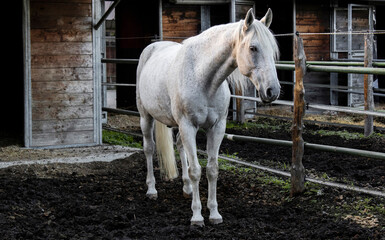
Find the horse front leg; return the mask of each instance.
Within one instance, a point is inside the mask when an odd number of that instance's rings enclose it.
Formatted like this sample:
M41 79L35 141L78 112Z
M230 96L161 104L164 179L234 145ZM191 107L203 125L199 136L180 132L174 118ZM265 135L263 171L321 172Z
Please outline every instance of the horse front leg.
M217 182L219 170L218 163L218 154L219 148L224 136L226 125L226 120L221 120L207 132L207 144L208 162L206 168L206 173L208 181L208 199L207 206L210 211L210 215L209 219L212 224L218 224L223 222L222 216L218 213L217 192Z
M204 225L204 220L202 214L201 216L201 211L202 207L199 192L199 183L201 176L201 167L198 161L196 145L196 138L197 128L193 126L189 123L183 123L179 125L180 135L183 145L183 147L186 152L189 164L188 171L192 186L192 203L191 208L193 212L193 215L191 219L191 225L195 225L202 226Z
M141 117L140 119L140 123L143 136L143 148L147 163L147 172L146 183L148 187L147 191L146 196L151 199L157 199L158 195L157 196L157 191L155 187L155 181L153 165L153 157L155 149L155 144L153 136L154 122L153 118L149 117Z
M182 165L182 179L184 184L183 189L183 193L184 197L189 198L191 197L192 193L192 189L191 182L188 171L188 165L187 158L183 145L181 138L180 133L178 133L177 138L177 146L181 161Z

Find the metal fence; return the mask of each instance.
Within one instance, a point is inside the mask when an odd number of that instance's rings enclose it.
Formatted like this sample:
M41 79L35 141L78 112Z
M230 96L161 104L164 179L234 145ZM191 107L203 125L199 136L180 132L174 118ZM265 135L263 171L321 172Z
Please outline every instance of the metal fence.
M372 67L364 67L364 62L341 62L319 61L311 61L305 63L305 70L311 72L324 72L349 73L385 75L385 62L379 61L373 63ZM355 149L346 148L308 143L303 142L303 148L332 152L344 153L359 156L382 159L385 159L385 153L379 152L366 151ZM317 104L307 104L306 107L324 110L357 114L368 116L385 117L385 112L370 110L358 110L353 108L347 107L334 106ZM224 138L237 141L251 141L268 144L273 144L287 146L294 146L292 141L277 140L226 134ZM104 63L127 64L137 64L139 59L104 59L100 62ZM279 70L295 71L296 67L293 61L276 62L276 68ZM103 111L121 114L125 114L139 116L138 112L119 109L108 108L103 106ZM339 91L355 92L345 86L312 85L314 86L334 88ZM134 87L136 84L110 83L103 82L103 86L130 87ZM261 102L259 98L231 95L232 98ZM273 103L279 105L293 106L295 105L293 101L278 100ZM379 196L385 196L383 192L364 189L360 189L357 191L364 191ZM332 185L339 185L338 187L351 189L349 186L327 182L318 181L319 183L331 186ZM377 89L381 92L385 92L385 89ZM385 96L385 94L375 94L379 96ZM295 84L285 82L282 84ZM285 173L282 175L286 175L289 173Z

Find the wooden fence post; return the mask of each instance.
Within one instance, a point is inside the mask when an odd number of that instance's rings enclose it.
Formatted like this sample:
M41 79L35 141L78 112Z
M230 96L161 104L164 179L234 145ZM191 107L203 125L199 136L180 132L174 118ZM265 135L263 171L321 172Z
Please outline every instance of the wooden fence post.
M235 99L236 103L236 118L237 122L241 123L241 124L245 123L245 115L244 104L244 100L242 99ZM244 96L243 90L240 88L236 86L235 89L235 94L237 95Z
M294 102L294 114L292 128L292 139L293 143L292 150L291 182L291 196L293 196L302 193L305 189L304 183L305 181L305 170L302 161L304 150L304 142L302 137L303 123L303 118L305 111L305 105L304 96L305 92L303 82L303 77L306 73L306 58L303 47L303 43L302 38L301 39L298 34L294 38L294 46L295 74Z
M365 74L364 77L364 106L365 110L373 111L374 109L373 88L373 75L371 74ZM364 66L367 67L372 67L373 57L373 34L366 34L365 37L365 49ZM373 116L366 115L365 117L364 130L364 134L366 137L370 136L373 132Z

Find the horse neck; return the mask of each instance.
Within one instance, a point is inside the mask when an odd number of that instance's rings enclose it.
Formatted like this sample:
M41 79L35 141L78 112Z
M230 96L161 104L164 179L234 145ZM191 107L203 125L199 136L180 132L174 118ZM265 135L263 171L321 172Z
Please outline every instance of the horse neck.
M236 62L234 54L234 46L238 36L237 31L239 31L239 23L232 23L229 24L217 26L208 30L186 42L186 45L191 47L195 55L194 73L197 81L200 81L202 87L203 87L207 90L209 94L215 94L216 91L229 75L236 67Z

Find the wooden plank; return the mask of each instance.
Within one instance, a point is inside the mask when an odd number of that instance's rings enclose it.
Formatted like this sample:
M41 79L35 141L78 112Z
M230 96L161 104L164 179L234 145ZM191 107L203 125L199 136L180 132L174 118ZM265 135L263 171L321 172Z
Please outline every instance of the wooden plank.
M303 39L304 44L307 44L304 46L308 47L317 46L317 47L322 46L327 46L328 43L325 40L321 39L313 39L309 40Z
M69 2L76 3L86 3L91 4L92 2L92 0L30 0L30 2L34 2L47 3L71 3Z
M301 33L328 33L329 28L326 27L322 25L319 25L319 19L315 19L314 22L304 23L303 21L302 23L297 25L297 31L299 31ZM316 36L318 35L312 35L315 37L326 37L322 35ZM307 36L301 36L304 37L309 37Z
M93 56L91 55L66 55L64 56L31 56L31 68L58 68L79 67L92 68L93 66Z
M196 24L200 23L200 20L198 19L178 19L170 18L166 16L163 16L162 20L165 24L166 29L172 28L173 26L178 27L192 27L188 25L186 24Z
M88 80L93 81L93 69L91 68L79 68L73 67L75 68L63 68L41 69L32 69L31 72L31 80L34 81L65 81L84 80Z
M32 56L41 55L47 55L45 56L53 55L79 55L84 54L82 55L92 54L93 50L93 47L92 42L84 42L86 43L80 42L46 42L44 43L40 42L32 42L31 45L31 54Z
M312 53L314 54L309 54L311 53L307 54L307 58L309 61L324 60L328 60L329 55L326 55L322 53L316 54Z
M49 108L32 107L32 119L33 121L40 120L58 120L69 119L88 118L92 118L93 116L93 107L91 106L66 106L68 107L62 106L52 106Z
M33 106L37 107L46 108L54 105L59 106L91 106L94 104L93 99L93 93L66 93L44 94L39 94L35 93L37 92L41 93L39 89L37 89L32 92L33 98Z
M315 56L319 55L324 56L324 57L328 55L328 51L326 47L325 48L321 48L324 46L320 45L315 45L317 46L313 46L305 47L305 49L307 56L311 55L315 55Z
M364 76L364 109L368 111L374 111L373 85L373 76L371 73L370 75L366 74ZM373 59L373 35L371 34L369 35L365 35L365 51L364 66L367 67L372 67ZM373 134L373 116L367 116L369 115L365 116L364 127L364 135L367 137Z
M56 120L38 121L34 121L32 126L32 130L35 134L40 133L70 132L79 131L92 131L94 126L93 125L93 120L92 118L89 118L85 119L76 119Z
M88 3L82 3L72 2L68 2L31 2L31 16L36 17L45 17L50 16L55 17L59 16L82 17L92 17L92 5Z
M58 16L56 17L50 16L48 17L31 17L31 29L46 29L69 30L78 30L91 31L92 27L92 18L90 17L82 17Z
M200 18L200 6L191 6L185 7L187 6L170 5L166 4L163 8L162 17L162 25L164 40L168 37L190 37L199 34L201 25ZM184 39L171 39L170 40L179 42Z
M200 24L196 23L187 23L188 26L185 27L181 25L170 26L165 26L163 30L167 33L171 31L177 32L182 31L187 31L195 33L197 33L198 25Z
M32 43L31 55L47 55L45 56L52 55L89 55L93 53L92 44L92 42L53 42L39 43L33 42L35 43Z
M164 38L171 37L181 37L188 38L196 35L195 32L196 31L186 31L180 30L182 31L175 31L165 32L164 37Z
M175 6L175 5L170 8L171 9L173 10L169 11L166 9L164 9L163 14L164 12L163 17L165 17L171 19L185 20L186 19L198 19L200 15L200 7L185 7Z
M94 83L91 81L57 81L53 82L32 82L32 89L36 89L35 95L32 96L32 99L34 99L34 96L39 94L47 96L54 94L63 93L92 93L93 91L93 87Z
M51 146L70 145L83 144L87 144L94 143L94 135L93 131L75 131L77 132L73 132L51 133L33 133L32 142L32 146L38 147Z
M64 29L58 30L60 29L31 29L31 41L35 43L40 42L45 42L43 43L50 42L92 42L92 33L88 28L86 29L67 29L69 30Z

